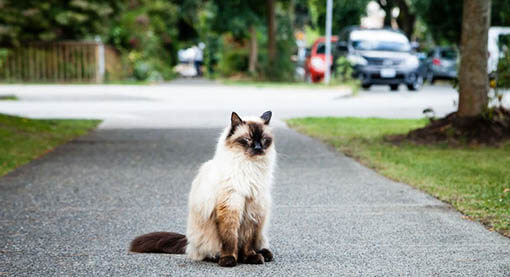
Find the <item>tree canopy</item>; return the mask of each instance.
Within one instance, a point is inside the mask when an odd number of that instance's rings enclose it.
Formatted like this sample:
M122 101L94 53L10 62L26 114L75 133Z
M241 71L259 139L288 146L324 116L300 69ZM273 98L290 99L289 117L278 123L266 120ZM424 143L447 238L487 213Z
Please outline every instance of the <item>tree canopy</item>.
M362 16L365 15L367 5L370 0L337 0L333 2L333 11L332 34L338 34L343 28L354 25L359 25ZM325 28L326 8L325 1L319 0L309 0L309 7L313 24L321 30L321 33L325 33Z
M61 0L39 1L17 0L2 0L0 3L0 41L2 45L16 45L21 42L32 41L48 41L74 39L80 39L98 34L103 34L107 32L113 19L119 16L119 11L122 9L124 1L118 0Z

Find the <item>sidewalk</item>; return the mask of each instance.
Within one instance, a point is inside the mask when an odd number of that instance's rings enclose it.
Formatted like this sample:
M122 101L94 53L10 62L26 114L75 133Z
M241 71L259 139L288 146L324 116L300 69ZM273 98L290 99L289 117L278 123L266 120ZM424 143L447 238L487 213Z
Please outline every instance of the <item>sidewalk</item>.
M219 128L167 129L101 129L61 147L0 179L0 275L81 276L111 275L120 276L217 276L240 275L245 276L380 275L445 275L510 276L510 240L487 230L479 224L463 219L461 215L447 205L413 188L384 178L317 141L280 126L276 131L276 144L279 155L279 166L273 194L274 198L273 216L269 233L276 262L259 265L242 265L228 270L214 264L193 262L180 255L127 254L129 241L137 235L153 231L168 231L185 232L187 195L191 181L201 163L212 157Z

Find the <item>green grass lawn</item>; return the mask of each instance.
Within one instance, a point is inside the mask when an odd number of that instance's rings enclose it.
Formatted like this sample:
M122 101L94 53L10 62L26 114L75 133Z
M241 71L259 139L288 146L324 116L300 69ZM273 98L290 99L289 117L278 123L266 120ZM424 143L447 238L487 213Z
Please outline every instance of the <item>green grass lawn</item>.
M50 151L59 145L86 133L90 130L98 125L100 121L94 120L36 120L0 114L0 176L4 175L11 170L28 162Z
M0 94L0 101L16 101L19 99L14 95L4 95Z
M289 125L301 132L320 139L335 146L338 150L358 160L369 167L392 179L409 184L453 205L457 209L470 218L482 222L488 227L510 237L510 141L499 147L474 146L459 148L450 148L445 145L428 146L405 143L397 146L385 141L383 137L389 134L403 134L412 129L424 126L427 120L413 120L364 118L300 118L287 121Z

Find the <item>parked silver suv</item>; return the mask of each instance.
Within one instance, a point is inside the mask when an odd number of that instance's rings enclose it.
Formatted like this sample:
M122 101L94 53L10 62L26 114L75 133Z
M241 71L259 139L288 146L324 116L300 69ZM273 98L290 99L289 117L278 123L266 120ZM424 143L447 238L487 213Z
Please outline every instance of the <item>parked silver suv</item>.
M419 90L423 84L423 75L420 69L420 62L411 44L407 38L402 32L389 29L363 29L356 27L351 27L346 29L340 34L338 46L339 55L345 56L354 68L354 77L360 79L364 89L368 89L373 85L389 85L392 90L398 90L400 84L405 84L409 90Z

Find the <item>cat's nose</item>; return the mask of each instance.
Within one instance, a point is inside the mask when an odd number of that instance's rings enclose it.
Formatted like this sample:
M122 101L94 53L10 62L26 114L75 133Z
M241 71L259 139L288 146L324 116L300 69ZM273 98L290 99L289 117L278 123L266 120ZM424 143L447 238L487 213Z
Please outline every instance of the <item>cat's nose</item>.
M254 148L252 149L257 150L262 150L262 147L260 143L256 142L255 141Z

